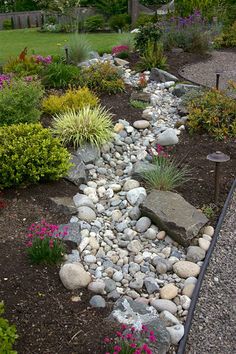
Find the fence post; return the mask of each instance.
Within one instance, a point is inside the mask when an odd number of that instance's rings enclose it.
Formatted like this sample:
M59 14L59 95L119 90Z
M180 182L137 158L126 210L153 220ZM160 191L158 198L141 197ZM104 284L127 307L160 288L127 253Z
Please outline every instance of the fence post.
M139 0L129 0L129 7L128 7L130 15L131 15L131 19L132 25L133 26L137 20L137 19L139 15Z

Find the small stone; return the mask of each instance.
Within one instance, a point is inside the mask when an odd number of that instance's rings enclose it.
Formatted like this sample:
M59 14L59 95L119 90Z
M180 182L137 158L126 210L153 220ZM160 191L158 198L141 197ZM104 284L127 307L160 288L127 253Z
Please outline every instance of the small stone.
M83 207L79 207L78 210L78 218L85 221L90 222L95 220L96 218L96 214L90 207L84 206Z
M123 124L119 123L115 124L114 128L114 132L117 133L122 132L120 131L124 130L124 128L125 128Z
M97 250L99 249L99 244L95 236L91 236L89 239L89 243L92 249Z
M204 259L205 257L206 252L200 247L196 246L189 246L187 250L187 256L186 258L188 261L196 263Z
M129 283L129 287L132 289L138 290L142 288L143 286L143 279L139 278L136 278L136 279L132 281Z
M148 294L152 294L159 290L159 285L157 283L156 279L155 279L152 277L148 277L144 279L144 283L147 290Z
M157 239L162 240L165 238L166 234L166 232L164 231L160 231L159 233L158 231L157 238Z
M148 228L146 232L144 233L144 237L148 239L149 240L155 240L156 238L157 232L152 228Z
M89 302L92 307L97 308L104 308L106 307L106 303L102 296L98 295L96 295L92 297Z
M142 250L142 245L138 240L134 240L132 241L128 244L127 248L129 251L134 253L137 254Z
M160 318L164 323L166 327L169 327L174 325L179 324L179 321L174 315L167 311L164 311L160 313Z
M145 188L141 187L137 188L135 188L129 191L128 190L127 196L126 196L129 203L133 206L137 206L141 204L145 199L147 195Z
M164 131L164 132L159 135L157 139L157 143L163 146L174 145L178 143L179 141L179 139L176 133L175 129L171 128L169 128Z
M123 189L125 191L129 191L135 188L139 188L140 187L140 183L137 181L133 179L131 179L127 180L124 184Z
M195 286L195 284L191 283L186 285L185 285L182 291L182 294L188 296L190 298L192 298L192 296Z
M129 213L129 217L133 220L138 220L141 216L141 212L138 206L137 207L133 207L130 211Z
M188 310L190 306L191 302L191 300L188 296L184 295L183 294L180 298L180 303L183 308L183 309Z
M151 299L150 301L150 305L157 309L158 312L167 311L171 313L171 314L175 314L177 311L177 307L175 303L169 300L161 299Z
M171 342L173 345L177 345L181 339L184 335L184 326L182 324L178 324L176 325L171 327L167 327L167 329L169 333L171 338Z
M170 300L174 298L178 295L178 289L175 285L171 284L168 284L166 285L162 288L160 290L160 295L161 299L165 299Z
M108 293L107 297L109 298L107 299L110 299L114 301L118 300L120 297L120 296L119 292L115 289L114 290L109 293Z
M149 127L150 125L150 123L146 120L138 120L137 122L136 120L133 124L134 128L139 129L145 129Z
M103 294L105 289L105 284L103 280L98 279L98 280L95 281L90 283L88 286L88 290L89 290L95 293L99 294Z
M95 263L96 261L96 257L92 255L86 255L84 258L84 262L89 263Z
M178 261L173 265L173 269L176 274L181 278L196 277L197 277L200 272L200 266L192 262L186 261Z
M209 235L211 237L213 237L214 233L214 228L211 226L206 226L203 231L203 233Z
M123 273L120 271L116 271L113 275L113 280L117 282L120 282L123 278Z
M116 289L116 282L114 280L110 279L104 279L105 286L105 290L108 294L109 293Z
M85 271L81 263L67 263L62 266L59 273L60 278L63 284L67 289L71 290L75 290L75 289L87 287L88 285L91 281L91 277L89 273Z
M200 247L205 251L206 251L208 250L210 246L210 242L206 240L203 238L199 238L198 242Z
M147 231L147 230L151 225L151 220L147 217L142 217L137 221L136 226L136 231L140 233L142 233L146 231Z

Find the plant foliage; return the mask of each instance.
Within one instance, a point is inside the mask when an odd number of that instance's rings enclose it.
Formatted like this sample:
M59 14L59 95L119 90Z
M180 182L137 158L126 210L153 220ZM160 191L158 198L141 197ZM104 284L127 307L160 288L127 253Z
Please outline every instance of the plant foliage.
M167 58L164 54L164 50L163 45L161 42L155 43L149 42L143 54L141 55L140 56L140 60L137 66L140 71L149 70L153 68L157 68L165 70L168 67L167 62Z
M112 115L107 111L103 108L99 106L93 108L86 106L77 112L73 109L61 114L55 115L52 123L53 127L53 131L56 136L66 145L72 145L75 147L81 146L86 143L90 143L93 145L100 146L104 144L110 140L112 136Z
M155 23L149 23L139 28L139 33L136 34L134 42L135 44L135 48L141 52L142 53L144 52L150 42L154 44L156 44L160 39L162 34L162 30L159 24Z
M57 180L65 175L71 165L69 164L70 155L66 149L62 147L59 140L52 137L50 130L42 127L38 122L37 124L24 124L12 125L8 127L0 127L0 168L1 172L0 189L16 186L23 184L37 183L42 180L45 181L52 181Z
M89 57L89 52L91 51L91 47L89 43L85 38L80 35L76 33L70 39L67 45L68 50L69 62L76 65L88 59Z
M8 320L7 320L1 316L4 314L4 303L0 301L0 353L3 354L17 354L17 352L13 350L13 346L15 342L18 337L16 329L14 325L10 325Z
M71 65L67 65L63 63L59 62L57 63L53 63L47 66L47 67L44 72L42 79L43 84L48 88L66 88L70 86L71 85L79 86L78 83L80 75L80 69L75 66Z

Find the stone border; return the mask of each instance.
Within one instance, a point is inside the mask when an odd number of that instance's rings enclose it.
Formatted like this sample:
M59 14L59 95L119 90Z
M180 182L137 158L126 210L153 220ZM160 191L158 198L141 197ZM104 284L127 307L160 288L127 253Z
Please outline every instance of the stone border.
M224 205L216 227L213 238L203 264L201 268L201 271L198 277L198 280L195 287L193 295L191 299L191 303L185 324L185 328L184 335L179 344L177 354L185 354L185 349L187 342L188 337L191 327L197 302L198 302L199 295L204 277L210 260L218 239L219 233L221 229L223 223L230 203L232 199L233 194L236 189L236 179L235 179L228 194L227 198Z

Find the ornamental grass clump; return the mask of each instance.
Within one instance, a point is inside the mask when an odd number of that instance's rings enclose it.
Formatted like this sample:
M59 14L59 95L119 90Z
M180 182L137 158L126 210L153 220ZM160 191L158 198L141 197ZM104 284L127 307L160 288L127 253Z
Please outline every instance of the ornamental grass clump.
M152 149L149 151L150 155L151 163L148 168L144 169L141 173L142 178L149 189L155 189L165 191L170 191L180 186L186 182L190 179L190 171L187 166L183 166L175 161L173 157L170 156L171 149L169 148L165 150L161 145L157 145L157 149Z
M27 254L29 258L31 263L36 264L42 264L40 263L49 264L57 264L62 261L65 253L65 247L63 243L63 239L68 233L68 228L66 225L63 229L63 231L59 231L59 226L57 225L47 223L44 219L38 224L33 224L29 227L27 237L27 244L26 242L27 250Z
M86 106L77 112L73 109L67 111L67 112L55 115L53 118L52 127L53 125L53 133L61 140L64 145L71 145L75 147L81 146L86 143L90 143L99 147L106 143L112 138L113 132L112 118L112 114L103 107L99 106L92 108L90 106Z
M107 350L103 353L108 354L152 354L155 352L153 348L157 340L157 334L153 330L149 330L147 326L143 325L140 330L135 327L131 327L123 324L121 326L121 330L116 332L115 338L107 338L109 337L104 338L104 343Z

